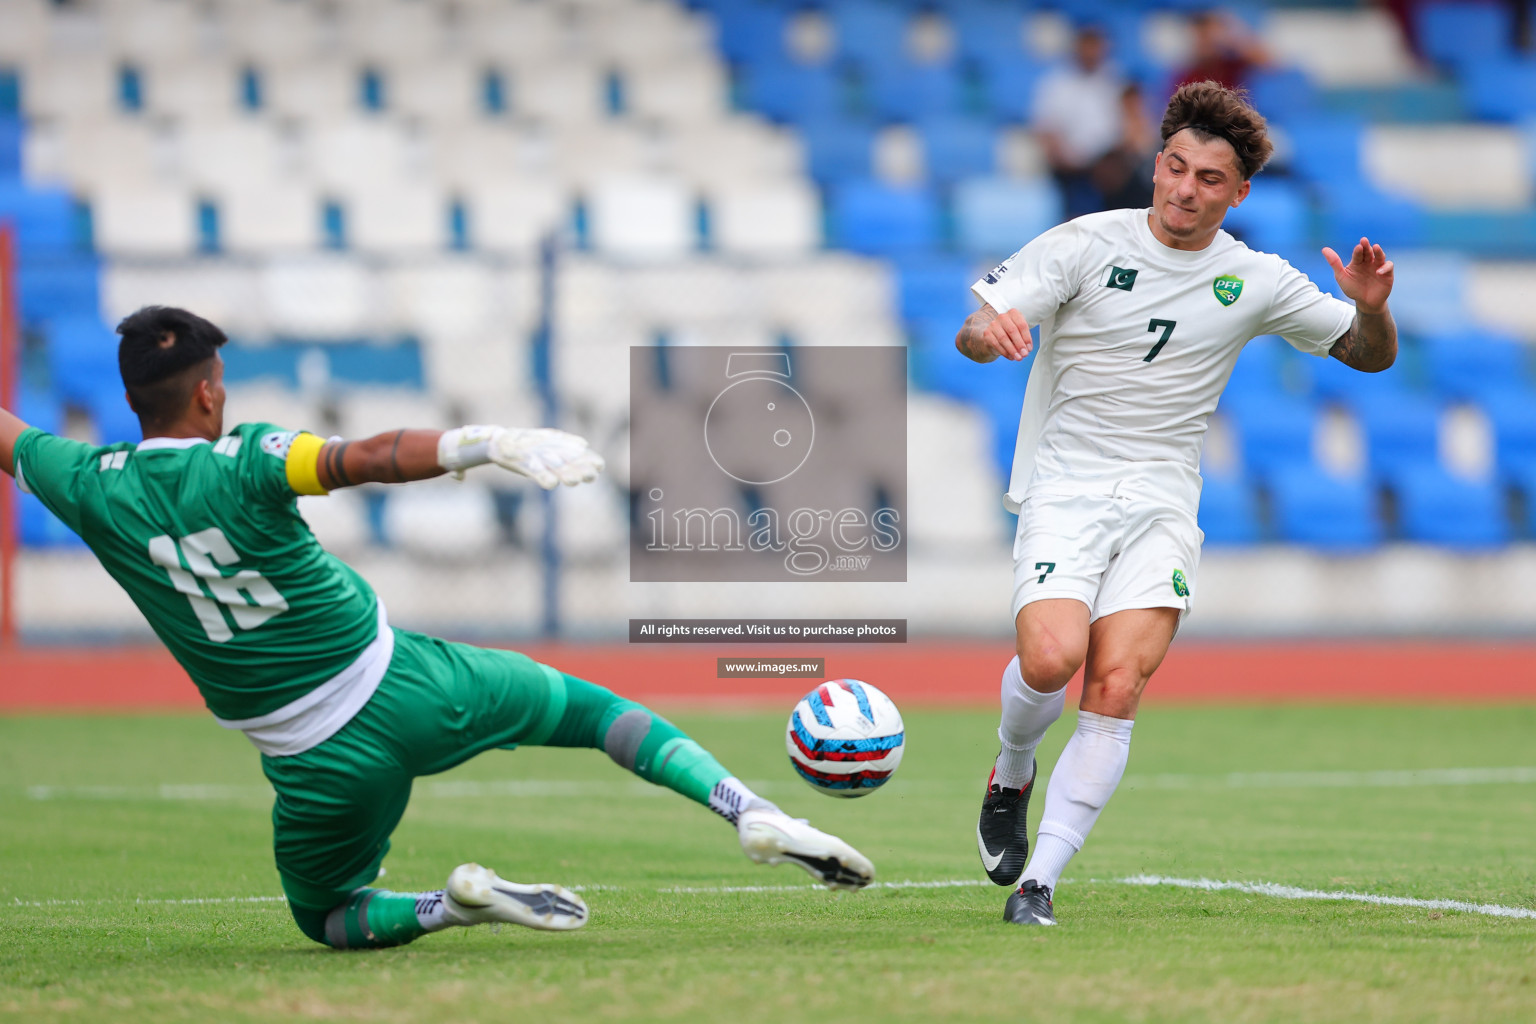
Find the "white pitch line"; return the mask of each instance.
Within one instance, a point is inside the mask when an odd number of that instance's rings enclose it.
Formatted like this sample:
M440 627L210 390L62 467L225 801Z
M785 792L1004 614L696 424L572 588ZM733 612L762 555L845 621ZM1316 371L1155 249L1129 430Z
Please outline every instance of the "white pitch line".
M1536 909L1444 899L1422 899L1338 890L1314 890L1268 882L1248 882L1138 875L1119 878L1088 880L1088 884L1114 884L1144 887L1166 886L1204 891L1232 891L1281 899L1356 902L1375 905L1462 912L1497 917L1536 920ZM39 907L119 904L193 905L286 902L284 896L250 896L242 897L170 899L55 899L36 901L12 900L13 907ZM789 892L807 893L825 891L823 887L815 884L772 886L663 887L652 890L659 895L680 895L755 894ZM992 884L986 880L972 878L940 880L908 880L872 883L870 889L938 889L983 887ZM576 891L626 891L632 887L599 885L569 887ZM1079 884L1074 879L1062 879L1061 885Z
M1125 784L1162 789L1262 788L1384 788L1536 783L1536 767L1460 768L1411 770L1280 772L1230 773L1224 775L1158 774L1126 777Z
M1329 891L1313 890L1267 882L1246 882L1175 878L1151 875L1140 875L1110 880L1114 883L1137 886L1166 886L1209 891L1234 891L1294 900L1348 901L1379 905L1458 911L1499 917L1536 919L1536 910L1526 908L1443 899L1422 899L1353 892L1342 890Z
M1441 786L1504 785L1536 784L1536 766L1402 770L1223 773L1217 774L1155 774L1126 776L1125 787L1173 790L1360 788L1423 788ZM415 791L431 799L528 798L624 798L665 796L666 789L635 779L610 781L510 779L506 780L444 780L420 782ZM24 788L29 800L170 801L221 801L270 800L273 794L268 785L168 784L133 786L83 785L35 785ZM897 780L897 786L915 794L954 793L969 785ZM758 793L800 792L799 783L762 780L747 783Z

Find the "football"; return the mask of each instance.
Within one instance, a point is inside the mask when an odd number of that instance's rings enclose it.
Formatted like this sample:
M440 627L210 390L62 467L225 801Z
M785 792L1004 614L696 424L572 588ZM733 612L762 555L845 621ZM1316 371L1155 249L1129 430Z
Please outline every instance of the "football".
M860 797L884 785L902 761L904 746L904 725L898 708L880 689L855 679L840 679L825 682L800 699L790 716L786 732L786 746L792 765L801 778L818 791L836 797Z

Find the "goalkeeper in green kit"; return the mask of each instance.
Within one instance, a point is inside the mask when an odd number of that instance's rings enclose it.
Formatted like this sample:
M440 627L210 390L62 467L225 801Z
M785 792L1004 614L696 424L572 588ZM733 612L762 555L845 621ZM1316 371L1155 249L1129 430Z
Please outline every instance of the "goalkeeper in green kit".
M479 648L394 629L368 582L321 547L296 511L296 498L365 483L404 483L489 464L530 477L545 488L593 481L605 464L582 438L556 430L470 426L444 431L404 429L354 441L330 440L269 424L244 424L224 433L223 332L186 310L148 306L120 323L119 366L145 440L99 447L50 435L0 409L0 467L79 535L129 595L188 674L222 727L242 730L261 753L263 770L276 792L273 814L275 860L295 921L309 938L340 948L391 946L446 927L504 921L552 931L581 927L589 914L581 897L558 885L512 883L476 863L458 866L442 891L402 894L372 887L416 777L444 771L486 750L527 745L599 748L623 768L707 806L736 827L745 853L757 863L797 863L830 888L860 888L873 879L872 864L846 843L787 815L746 788L697 743L643 706L514 652Z

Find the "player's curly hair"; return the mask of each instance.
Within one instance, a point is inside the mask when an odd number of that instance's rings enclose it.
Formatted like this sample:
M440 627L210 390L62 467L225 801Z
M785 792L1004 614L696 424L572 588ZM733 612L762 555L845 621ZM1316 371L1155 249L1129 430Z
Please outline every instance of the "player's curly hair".
M1161 137L1164 144L1178 131L1190 129L1204 142L1217 137L1227 140L1233 147L1244 178L1248 179L1261 170L1272 154L1273 148L1265 118L1249 103L1246 91L1232 89L1212 80L1185 84L1177 90L1168 102L1161 126Z

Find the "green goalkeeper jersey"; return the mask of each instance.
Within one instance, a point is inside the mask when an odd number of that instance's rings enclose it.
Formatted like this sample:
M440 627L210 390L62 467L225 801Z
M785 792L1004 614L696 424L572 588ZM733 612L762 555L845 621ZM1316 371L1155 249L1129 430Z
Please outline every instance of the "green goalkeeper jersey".
M304 710L359 673L353 669L382 653L387 666L389 637L374 591L355 571L323 549L297 511L295 488L286 462L297 438L313 450L318 439L267 424L244 424L217 441L161 438L97 447L29 428L15 444L17 481L82 538L108 572L122 586L199 689L208 708L227 725L243 728Z

